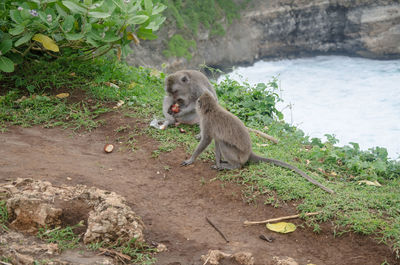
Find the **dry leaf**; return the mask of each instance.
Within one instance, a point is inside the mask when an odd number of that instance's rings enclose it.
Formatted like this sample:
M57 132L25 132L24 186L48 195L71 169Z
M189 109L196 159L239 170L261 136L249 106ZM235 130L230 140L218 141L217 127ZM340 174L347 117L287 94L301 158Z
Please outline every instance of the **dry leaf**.
M292 223L284 222L278 222L280 223L275 223L273 224L267 223L266 226L269 230L281 233L287 233L292 232L296 230L296 226Z
M117 52L117 56L119 62L121 59L121 54L122 52L120 47L118 45Z
M108 87L119 88L119 86L113 83L109 82L105 82L105 85L110 86Z
M121 107L125 102L123 100L119 100L117 103L117 105L113 107L115 109Z
M72 72L68 75L72 76L76 76L75 72Z
M260 147L265 147L270 145L268 144L260 144L256 143L256 145Z
M137 36L133 33L132 32L128 32L127 37L128 40L133 40L136 45L137 45L141 42L140 41Z
M382 186L381 184L376 181L371 182L373 181L363 180L362 181L358 181L359 185L363 184L363 183L370 186L378 186L378 187Z
M61 94L57 94L56 97L60 99L66 98L69 97L69 93L59 93Z

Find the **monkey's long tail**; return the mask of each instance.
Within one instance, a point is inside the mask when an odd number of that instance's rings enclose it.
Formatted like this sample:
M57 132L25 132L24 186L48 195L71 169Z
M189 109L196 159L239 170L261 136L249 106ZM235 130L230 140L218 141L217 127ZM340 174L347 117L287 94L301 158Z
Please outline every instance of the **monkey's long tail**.
M274 159L269 158L265 158L252 153L249 158L250 161L255 162L265 162L270 163L289 169L294 171L299 174L313 184L319 187L325 191L332 194L336 192L324 186L320 183L312 178L302 171L296 167L282 161Z

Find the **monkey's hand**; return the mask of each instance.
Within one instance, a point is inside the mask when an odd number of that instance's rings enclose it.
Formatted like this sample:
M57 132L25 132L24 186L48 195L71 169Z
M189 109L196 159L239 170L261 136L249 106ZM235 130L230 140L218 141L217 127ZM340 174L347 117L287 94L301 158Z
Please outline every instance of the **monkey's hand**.
M184 161L181 163L181 166L186 166L191 164L195 161L193 159L189 159Z

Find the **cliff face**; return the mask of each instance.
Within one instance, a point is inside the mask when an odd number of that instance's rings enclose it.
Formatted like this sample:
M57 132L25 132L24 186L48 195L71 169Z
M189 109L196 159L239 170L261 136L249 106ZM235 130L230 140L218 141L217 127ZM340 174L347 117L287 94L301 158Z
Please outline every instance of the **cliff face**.
M136 47L133 54L128 60L131 64L149 66L160 68L162 63L166 63L167 71L173 71L184 68L197 68L201 64L226 69L234 65L252 64L255 60L297 57L318 54L331 54L338 53L378 59L389 59L400 58L400 6L399 1L380 0L376 1L368 0L356 0L352 1L342 0L315 0L311 1L303 0L272 0L268 1L254 0L248 9L243 11L240 19L227 27L225 36L210 38L207 31L200 32L197 41L197 49L190 61L180 58L166 58L161 55L164 48L166 36L171 36L175 29L166 27L160 32L158 41L143 42L141 47Z

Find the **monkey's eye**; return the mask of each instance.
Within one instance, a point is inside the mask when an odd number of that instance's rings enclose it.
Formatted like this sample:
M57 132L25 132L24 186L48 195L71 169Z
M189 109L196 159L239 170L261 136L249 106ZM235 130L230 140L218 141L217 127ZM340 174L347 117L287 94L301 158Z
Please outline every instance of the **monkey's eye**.
M182 82L185 83L189 80L188 79L186 76L183 76L181 79Z
M180 98L177 100L178 105L179 104L180 105L184 105L184 100Z

